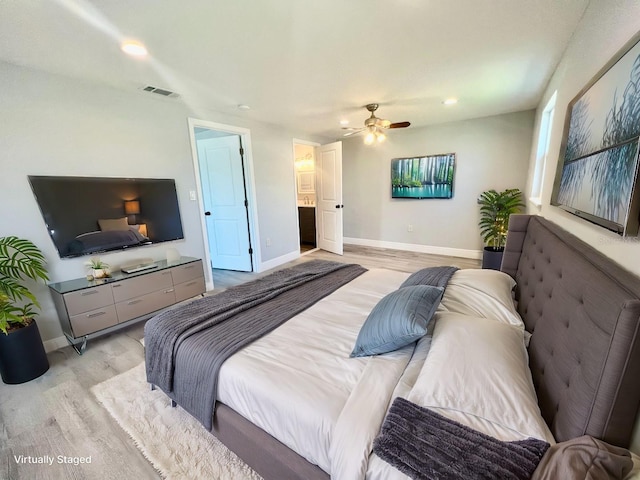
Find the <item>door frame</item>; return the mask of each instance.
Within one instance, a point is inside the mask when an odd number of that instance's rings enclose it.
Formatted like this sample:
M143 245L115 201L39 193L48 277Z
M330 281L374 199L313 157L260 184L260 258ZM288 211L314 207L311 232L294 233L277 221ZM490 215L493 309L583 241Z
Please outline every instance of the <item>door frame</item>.
M292 143L292 167L294 187L294 202L296 214L297 236L298 253L300 250L299 246L300 244L300 227L298 215L298 199L297 176L297 172L295 162L295 145L305 145L314 147L314 170L315 168L315 149L321 146L320 143L293 138ZM310 251L314 251L318 250L317 241L317 210L316 213L316 248ZM317 188L317 181L316 186Z
M199 164L195 134L196 127L219 131L240 136L243 150L244 150L243 159L245 174L245 184L248 203L248 225L253 251L251 255L252 259L253 271L257 271L257 267L260 263L261 257L257 213L257 203L255 191L255 182L252 151L251 134L249 129L188 117L189 133L196 185L197 198L205 257L204 264L209 266L205 272L208 290L214 288L212 276L208 234L206 223Z

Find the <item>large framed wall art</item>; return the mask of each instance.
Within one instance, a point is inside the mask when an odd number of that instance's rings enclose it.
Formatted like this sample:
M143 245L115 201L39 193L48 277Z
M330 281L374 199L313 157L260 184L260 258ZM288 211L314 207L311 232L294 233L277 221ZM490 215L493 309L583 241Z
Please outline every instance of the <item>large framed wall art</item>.
M638 234L640 206L640 193L638 187L638 167L640 127L640 37L636 36L607 64L569 104L566 118L558 170L552 198L552 204L589 221L626 236L634 236Z
M395 158L391 160L391 190L392 198L433 199L449 199L453 197L453 186L455 162L455 153L403 158Z

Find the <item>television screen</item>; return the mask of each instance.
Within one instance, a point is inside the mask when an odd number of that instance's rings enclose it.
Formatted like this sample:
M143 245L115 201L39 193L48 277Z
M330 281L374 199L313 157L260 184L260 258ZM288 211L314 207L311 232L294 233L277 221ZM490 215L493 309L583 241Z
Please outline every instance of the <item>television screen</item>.
M93 254L180 239L184 238L174 179L141 179L92 177L28 176L29 181L50 236L61 258Z
M441 199L451 199L453 195L453 185L455 161L455 153L447 153L449 154L429 155L420 157L404 158L396 158L391 160L391 187L392 198L403 198L426 199L432 198Z

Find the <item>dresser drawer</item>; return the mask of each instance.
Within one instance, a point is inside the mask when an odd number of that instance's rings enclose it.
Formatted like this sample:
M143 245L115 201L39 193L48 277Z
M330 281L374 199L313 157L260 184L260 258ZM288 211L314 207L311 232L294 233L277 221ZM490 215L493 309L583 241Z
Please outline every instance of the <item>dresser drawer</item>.
M109 305L113 304L114 302L110 284L88 288L64 294L64 300L69 316L73 316L85 312Z
M205 286L204 277L201 277L182 283L175 286L175 292L176 302L179 302L201 294L205 292Z
M183 265L175 267L170 270L173 278L173 284L176 285L196 279L200 277L204 277L203 267L201 261L196 261L198 262L193 262Z
M151 313L171 305L175 303L174 287L170 286L166 289L154 292L132 299L122 302L116 304L118 321L122 322Z
M119 281L111 284L113 295L113 300L117 303L160 290L172 288L173 284L170 271L165 270Z
M97 309L69 317L74 336L75 338L80 337L103 329L118 324L118 319L114 305L110 305L103 308Z

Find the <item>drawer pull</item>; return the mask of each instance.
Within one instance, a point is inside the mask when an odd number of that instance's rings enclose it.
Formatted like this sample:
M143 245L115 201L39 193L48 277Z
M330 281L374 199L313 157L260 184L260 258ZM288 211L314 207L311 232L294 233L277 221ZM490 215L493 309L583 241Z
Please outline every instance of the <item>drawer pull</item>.
M98 291L96 290L91 290L87 291L83 291L81 294L81 296L86 296L98 293Z
M105 311L99 311L101 312L96 312L91 314L87 314L86 317L88 318L92 318L97 317L103 315L107 314L106 313Z
M185 284L185 286L191 286L197 283L196 281L192 281L190 282Z
M117 287L121 287L121 284L113 284L112 287L113 288Z
M165 271L161 274L163 275L167 275L172 273L169 271Z
M135 300L130 301L126 304L129 305L134 305L143 301L142 299L137 299Z
M164 294L165 293L169 293L174 292L174 291L173 287L172 289L165 290Z
M183 267L185 269L195 268L194 267L196 266L194 265L188 265Z

